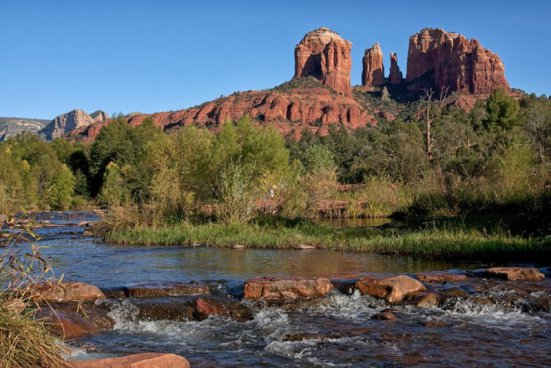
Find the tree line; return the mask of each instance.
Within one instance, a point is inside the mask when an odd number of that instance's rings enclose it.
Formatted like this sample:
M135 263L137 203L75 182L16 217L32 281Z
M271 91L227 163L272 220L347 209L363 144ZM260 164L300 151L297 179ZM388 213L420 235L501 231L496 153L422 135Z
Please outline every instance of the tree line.
M246 222L258 216L260 207L269 204L269 212L286 217L314 217L326 201L346 200L351 203L348 215L386 215L398 212L456 214L466 211L480 211L519 205L546 206L549 189L551 150L551 101L544 97L526 96L518 101L502 91L496 91L485 101L479 101L469 113L453 106L428 106L440 101L425 99L403 106L396 120L351 131L331 125L327 136L320 136L305 130L299 140L281 136L274 128L256 125L246 116L236 122L223 124L217 133L193 126L184 127L174 134L165 134L149 121L138 127L131 127L120 117L103 128L93 143L87 144L58 139L48 143L31 134L25 132L0 144L0 214L32 209L66 210L92 204L119 210L137 222L158 225L202 217L227 222ZM432 111L428 125L423 111ZM352 211L355 202L361 202L360 211Z

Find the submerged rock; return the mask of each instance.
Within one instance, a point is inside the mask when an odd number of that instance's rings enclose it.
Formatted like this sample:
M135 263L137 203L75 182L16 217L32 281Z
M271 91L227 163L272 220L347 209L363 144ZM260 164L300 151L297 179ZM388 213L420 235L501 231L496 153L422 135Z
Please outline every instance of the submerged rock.
M466 298L470 295L469 294L468 292L460 288L456 287L451 287L453 288L448 288L440 291L440 293L443 297L448 298Z
M269 300L291 300L303 298L319 298L327 295L334 287L330 280L326 278L311 278L289 277L257 277L246 282L244 290L244 298L252 300L262 299Z
M208 285L200 283L175 283L170 285L156 286L142 286L127 288L123 289L127 297L140 298L150 298L168 296L180 296L191 295L208 294L210 291Z
M428 283L437 282L452 282L465 281L468 276L463 273L439 272L426 272L422 273L418 273L414 276L422 282L430 282Z
M392 320L396 320L396 316L390 311L383 311L373 315L371 318L373 320L383 320L387 321Z
M412 303L417 307L422 308L430 308L437 307L440 303L442 299L441 296L435 293L428 292L424 292L417 295L412 299Z
M74 368L189 368L190 366L189 362L184 358L175 354L161 353L143 353L139 354L135 354L123 357L88 360L84 361L75 361L71 363Z
M199 319L203 319L213 315L229 317L237 321L245 321L252 320L254 317L252 312L249 308L237 301L210 297L206 298L202 297L195 300L196 315Z
M407 297L412 296L418 293L426 290L425 286L419 281L404 275L399 275L399 276L384 278L379 278L365 277L357 281L355 285L362 295L369 295L376 298L384 299L390 303L402 302Z
M129 300L137 310L136 317L137 320L154 321L162 320L183 321L204 320L210 316L218 316L227 317L240 322L254 319L251 309L236 300L229 298L217 296L205 296L197 297L192 296L133 299Z
M485 270L484 275L491 277L495 277L504 279L509 280L523 280L536 281L543 280L546 276L536 268L510 267L493 267Z
M103 300L101 303L89 302L82 302L78 301L76 302L62 303L51 302L48 307L56 313L63 313L67 315L77 315L85 319L93 324L101 330L105 330L112 329L115 323L109 315L110 309L107 304ZM46 310L47 308L42 309Z
M186 298L151 298L149 299L142 299L134 300L132 304L139 310L136 316L136 320L155 321L163 320L180 321L190 321L195 320L195 308L193 300Z

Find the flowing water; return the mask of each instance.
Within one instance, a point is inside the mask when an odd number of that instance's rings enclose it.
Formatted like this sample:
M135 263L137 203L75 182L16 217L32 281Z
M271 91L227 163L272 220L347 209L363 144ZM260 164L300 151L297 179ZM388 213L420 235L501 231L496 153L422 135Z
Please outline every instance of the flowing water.
M73 345L80 347L81 355L87 357L157 351L181 354L190 360L192 367L331 367L466 366L480 367L551 366L551 317L548 303L533 309L531 301L551 294L551 286L548 276L536 289L526 292L518 289L531 284L518 282L487 282L478 286L459 285L470 292L468 298L450 298L439 308L419 308L408 305L392 307L397 320L385 321L370 319L373 315L389 307L385 302L357 294L347 295L335 291L324 299L297 305L291 308L253 304L254 319L246 322L237 322L228 318L212 317L202 321L150 321L137 318L135 301L131 299L110 301L110 316L115 322L114 329L75 341ZM104 288L139 285L153 285L171 282L200 281L218 285L220 292L235 295L246 279L261 275L348 277L369 273L410 273L440 270L481 268L482 264L425 261L410 258L313 250L299 251L237 250L170 247L122 247L105 244L98 239L81 237L82 228L71 224L94 219L90 213L47 214L49 221L63 226L40 229L42 253L53 259L58 273L64 273L65 279L88 282Z

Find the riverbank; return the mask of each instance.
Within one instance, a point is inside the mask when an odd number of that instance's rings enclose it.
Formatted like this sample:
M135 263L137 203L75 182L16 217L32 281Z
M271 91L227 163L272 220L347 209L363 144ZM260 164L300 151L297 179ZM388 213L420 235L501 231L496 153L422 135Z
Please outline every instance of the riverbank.
M163 245L186 246L206 246L238 248L297 249L316 248L343 251L412 256L433 259L524 262L545 262L551 259L551 238L523 237L511 235L503 231L488 233L483 230L447 227L438 227L419 229L392 227L373 228L365 227L336 229L326 225L300 221L295 223L247 224L235 224L231 225L216 223L194 224L188 223L156 228L145 227L122 230L109 230L101 234L107 242L120 245Z

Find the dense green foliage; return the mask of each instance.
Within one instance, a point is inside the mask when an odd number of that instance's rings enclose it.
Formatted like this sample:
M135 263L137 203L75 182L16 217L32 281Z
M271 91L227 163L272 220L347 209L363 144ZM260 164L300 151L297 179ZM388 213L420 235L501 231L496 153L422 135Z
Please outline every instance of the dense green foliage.
M291 157L299 157L308 147L321 145L330 149L334 156L340 183L360 184L360 189L349 195L342 195L338 198L362 200L369 206L374 203L379 208L387 208L386 215L400 210L415 215L455 215L475 212L502 211L507 208L514 212L543 211L549 194L551 146L551 103L547 98L525 97L519 102L501 91L497 91L486 101L479 101L470 112L451 106L442 110L432 121L433 161L429 159L425 150L426 125L416 112L420 110L422 102L404 105L394 121L381 123L377 128L367 127L352 132L342 129L331 129L329 135L321 137L305 133L300 141L288 140ZM374 192L373 182L386 183ZM383 200L383 195L394 200Z
M496 91L485 101L479 101L469 113L452 105L431 109L436 112L428 125L420 112L427 103L436 104L441 101L421 101L405 104L356 92L356 97L365 105L391 112L396 118L391 122L381 120L377 127L367 127L351 131L331 125L327 136L318 136L306 130L300 139L284 138L273 128L257 127L246 117L235 123L224 123L217 132L190 126L171 134L165 134L149 122L133 128L120 118L103 128L93 144L75 143L60 139L48 144L29 134L23 134L0 144L0 213L11 212L23 209L65 209L89 203L106 207L121 215L114 223L120 228L144 225L155 226L208 219L231 223L248 223L263 212L288 217L341 216L385 216L403 214L414 218L432 216L451 216L488 212L513 213L530 219L534 232L549 234L548 216L551 149L551 102L545 97L526 96L518 101L501 91ZM428 156L427 129L431 129L431 154Z
M77 145L72 145L66 150L62 150L62 145L57 142L49 144L30 133L24 133L0 145L0 208L4 213L16 210L32 208L44 208L60 210L68 209L77 199L75 195L75 175L70 167L72 157L81 149Z

